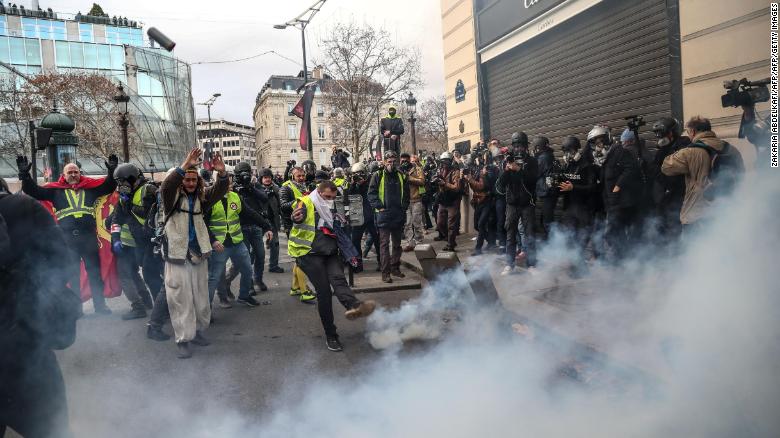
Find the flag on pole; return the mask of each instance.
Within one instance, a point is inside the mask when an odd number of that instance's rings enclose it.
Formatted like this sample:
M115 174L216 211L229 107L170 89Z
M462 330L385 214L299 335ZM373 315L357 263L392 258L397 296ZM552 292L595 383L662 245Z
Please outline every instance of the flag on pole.
M294 115L302 119L302 122L299 137L299 145L302 150L308 150L309 140L309 135L310 113L316 87L316 83L312 82L304 86L305 90L303 95L291 112Z

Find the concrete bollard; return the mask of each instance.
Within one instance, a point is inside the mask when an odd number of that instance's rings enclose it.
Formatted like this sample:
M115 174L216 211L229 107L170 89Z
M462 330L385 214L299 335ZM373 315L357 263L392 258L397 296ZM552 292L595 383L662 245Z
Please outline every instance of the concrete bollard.
M420 244L415 247L415 254L422 268L424 277L428 282L432 282L440 275L446 271L454 270L453 275L462 275L466 278L469 278L455 251L437 254L432 245L428 244ZM490 305L499 304L498 294L489 274L488 275L469 279L469 285L477 301L481 305Z

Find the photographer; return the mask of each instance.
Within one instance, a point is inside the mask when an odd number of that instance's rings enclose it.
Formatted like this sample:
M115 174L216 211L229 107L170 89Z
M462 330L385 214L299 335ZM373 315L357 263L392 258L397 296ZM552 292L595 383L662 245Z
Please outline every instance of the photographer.
M284 269L279 266L279 240L278 235L281 228L281 205L279 187L273 182L273 174L270 168L265 168L260 172L261 182L261 188L265 193L268 198L267 210L267 216L272 227L273 236L267 247L270 251L269 260L269 272L278 273L285 273Z
M584 249L588 242L593 224L594 214L592 198L598 194L598 171L593 162L592 152L587 147L583 149L579 140L572 136L566 138L561 147L563 154L562 162L563 166L563 181L558 185L563 201L563 214L561 221L564 228L573 233L576 242Z
M626 129L621 136L621 145L609 145L605 157L604 163L601 169L602 193L607 216L607 223L605 239L611 253L613 262L619 260L637 243L639 231L638 223L639 219L639 210L643 187L640 167L638 158L633 151L634 143L634 133Z
M424 222L426 230L432 229L434 226L430 218L429 212L431 212L437 192L438 187L431 182L437 173L437 162L434 156L432 155L426 158L422 164L423 173L425 180L424 191L421 201L423 204Z
M273 229L267 218L269 199L267 194L258 183L252 181L251 166L248 162L242 161L235 166L234 189L241 199L243 208L247 213L240 216L240 220L245 243L250 252L253 268L253 287L256 292L269 290L263 281L263 274L265 266L265 246L263 239L266 232Z
M397 154L400 152L400 136L405 132L402 118L397 116L395 107L392 106L388 108L388 115L380 120L379 135L383 137L384 147L384 152L393 151Z
M558 198L558 188L552 183L553 175L556 171L557 163L554 157L553 151L549 144L549 139L546 137L535 137L532 142L532 148L534 156L537 161L539 176L536 185L536 194L537 200L541 203L540 207L541 213L540 222L542 234L542 238L546 240L549 234L551 224L554 220L554 212Z
M523 135L513 134L513 149L507 158L505 167L496 184L497 194L506 198L506 218L504 227L507 233L506 256L506 265L501 275L506 275L514 273L517 247L518 227L521 220L526 241L522 243L526 253L527 266L531 268L536 265L535 255L534 228L535 207L533 196L538 176L538 167L535 159L528 154L527 136Z
M440 167L437 176L434 181L438 186L439 190L438 198L437 225L440 234L434 240L439 241L446 240L447 244L442 251L454 251L457 244L456 239L459 221L461 200L464 193L464 186L461 172L453 161L453 156L448 152L443 152L440 157Z
M472 191L471 204L474 208L474 213L476 225L478 232L475 249L472 253L473 256L481 255L483 245L487 240L487 245L486 250L491 251L495 245L495 237L494 232L496 219L495 214L495 204L493 192L497 178L498 169L492 165L485 165L467 173L465 178Z
M360 196L362 201L363 225L351 227L352 242L360 257L358 270L362 270L363 262L363 257L367 256L367 252L361 251L362 236L366 233L368 233L377 255L380 255L379 240L377 230L375 226L373 210L367 196L370 176L366 165L362 163L355 163L351 169L352 173L350 183L347 190L347 195L356 195ZM378 269L380 265L378 262Z
M349 154L341 149L339 149L334 145L332 149L331 161L331 165L334 170L338 168L346 169L350 167L349 159L348 161Z
M384 167L372 175L367 195L369 201L375 212L375 222L380 239L380 262L382 269L382 281L386 283L392 283L391 275L401 278L406 277L400 270L401 242L407 210L409 206L409 186L404 175L397 168L397 153L388 150L385 154Z
M400 164L399 169L405 175L409 185L410 191L410 204L406 214L406 220L404 233L408 243L403 248L404 252L412 251L416 245L423 242L424 235L423 222L424 207L422 203L422 197L425 193L425 180L422 169L416 161L416 156L412 157L407 153L402 153L400 157Z
M662 117L653 126L653 131L658 139L657 143L658 147L653 160L652 197L659 222L659 236L668 241L676 241L680 234L681 226L679 217L683 202L685 191L685 180L682 175L672 176L665 175L660 171L665 158L690 145L690 138L682 135L682 127L676 119L669 117Z

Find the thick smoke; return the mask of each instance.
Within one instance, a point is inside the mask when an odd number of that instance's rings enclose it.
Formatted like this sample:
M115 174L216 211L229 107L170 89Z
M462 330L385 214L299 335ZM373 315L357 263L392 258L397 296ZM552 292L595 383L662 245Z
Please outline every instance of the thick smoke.
M616 267L595 265L583 276L569 275L577 259L563 234L540 251L539 274L494 278L507 307L560 300L559 311L539 316L538 322L558 321L559 326L544 327L518 318L515 322L491 307L473 311L474 299L462 290L466 278L444 278L398 309L378 311L368 322L368 341L376 348L387 349L369 369L348 377L327 377L282 393L272 411L259 418L247 418L217 407L218 399L201 406L172 407L161 393L159 399L145 401L144 413L165 412L166 422L140 427L149 436L225 437L252 436L275 437L543 437L599 436L604 437L771 437L780 435L780 387L776 375L780 359L780 324L777 320L780 296L775 280L780 234L780 186L777 178L758 175L744 184L732 199L726 200L698 235L686 235L683 254L671 256L651 246L634 251L635 257ZM411 353L402 344L413 339L439 339ZM580 343L592 343L603 355L584 356ZM497 261L488 257L475 263L484 266Z

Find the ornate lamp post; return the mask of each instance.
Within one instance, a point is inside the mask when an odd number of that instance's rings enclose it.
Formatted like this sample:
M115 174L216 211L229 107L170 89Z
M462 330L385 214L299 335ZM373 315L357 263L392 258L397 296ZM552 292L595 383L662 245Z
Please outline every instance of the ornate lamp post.
M119 123L122 133L123 159L125 163L128 163L130 159L129 149L128 132L129 121L127 116L128 114L128 105L130 98L125 92L121 83L117 88L118 94L113 99L117 104L117 108L120 116Z
M42 119L40 124L41 128L47 129L51 129L51 136L48 144L46 147L46 154L51 171L50 181L56 181L62 173L63 168L67 163L76 163L76 150L78 143L78 138L71 133L75 128L75 123L72 118L59 112L55 107L51 112Z
M416 107L417 101L411 91L405 101L407 108L407 110L410 116L408 120L411 124L412 147L412 151L413 155L417 155L416 136L416 129L415 124L417 119L415 118L416 112Z
M156 166L153 160L150 160L148 167L150 171L151 175L151 180L154 181L154 175L156 167Z

